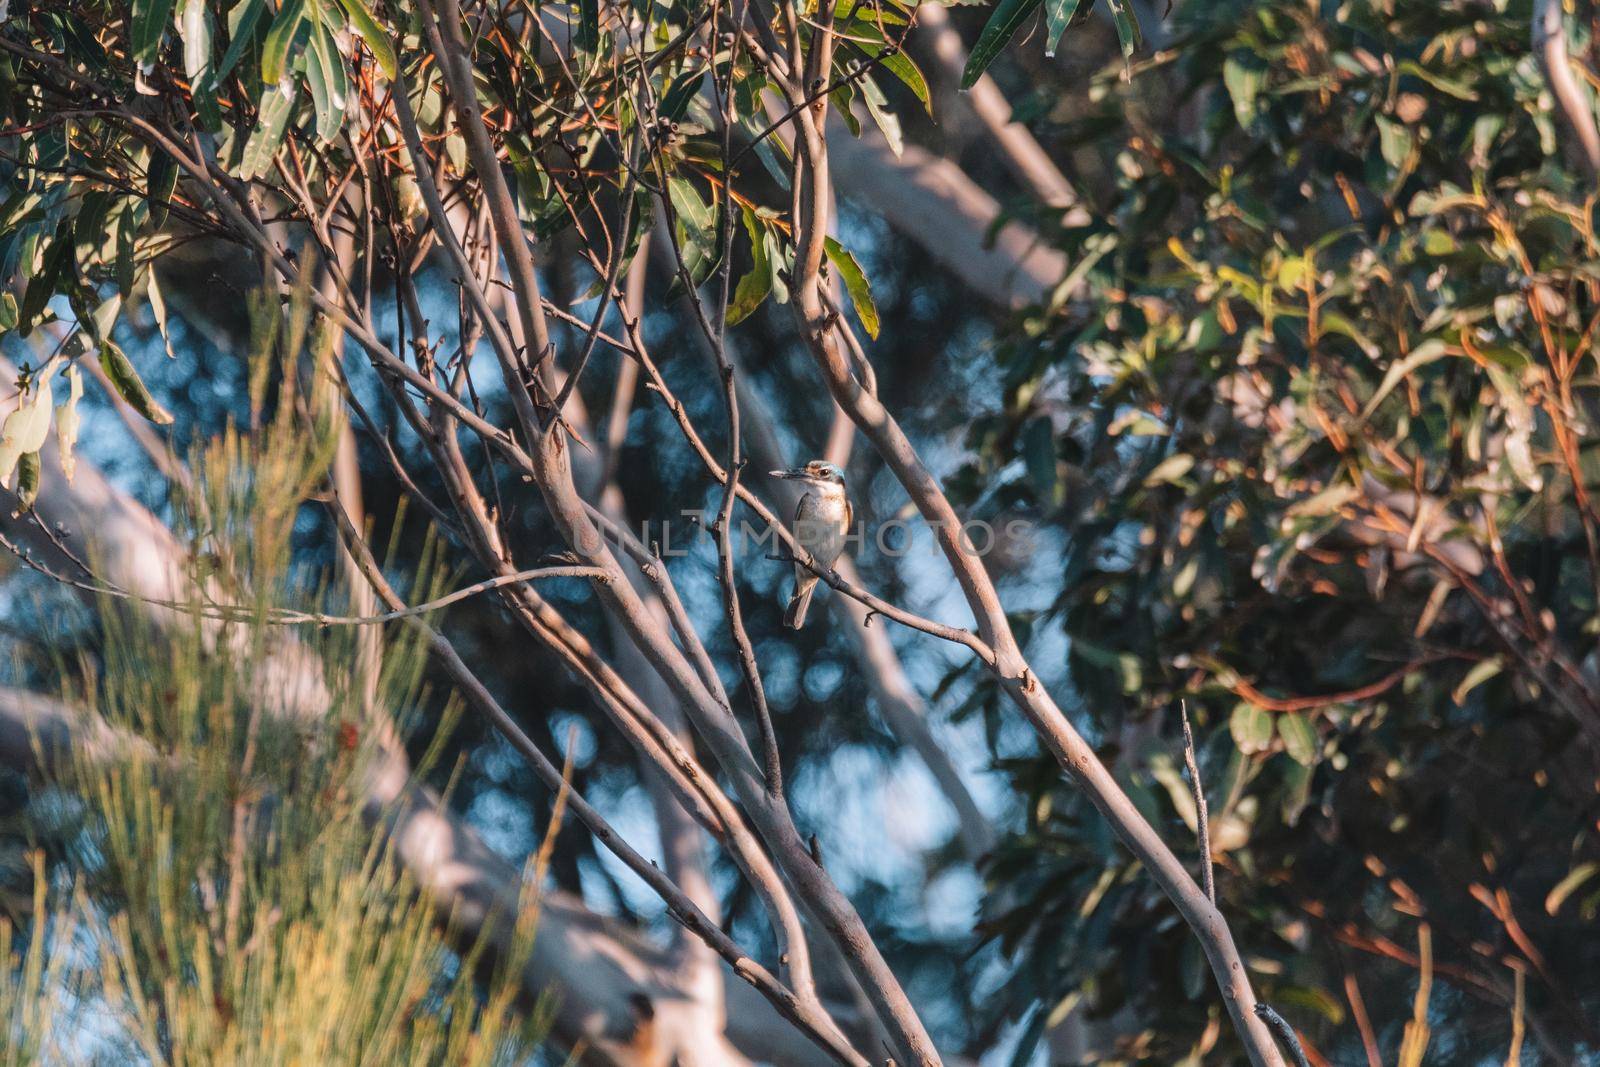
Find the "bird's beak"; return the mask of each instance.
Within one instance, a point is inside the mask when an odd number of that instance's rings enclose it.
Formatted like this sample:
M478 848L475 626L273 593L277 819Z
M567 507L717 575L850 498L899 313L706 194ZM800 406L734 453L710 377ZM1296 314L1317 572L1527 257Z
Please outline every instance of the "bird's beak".
M807 473L806 468L794 468L783 470L773 470L768 473L773 477L783 479L796 479L805 477Z

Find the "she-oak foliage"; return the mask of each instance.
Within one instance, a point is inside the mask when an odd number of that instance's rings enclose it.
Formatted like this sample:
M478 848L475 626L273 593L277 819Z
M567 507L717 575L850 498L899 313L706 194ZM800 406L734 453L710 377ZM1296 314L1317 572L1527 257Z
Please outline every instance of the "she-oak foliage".
M1220 897L1262 989L1334 1063L1363 1056L1355 1013L1371 1017L1381 1047L1427 1062L1475 1062L1525 1023L1552 1063L1593 1050L1599 857L1594 836L1600 514L1593 504L1594 328L1600 305L1593 185L1560 162L1560 139L1519 4L1261 0L1182 8L1170 50L1143 56L1125 4L1108 7L1123 53L1070 113L1039 99L1040 128L1081 157L1096 222L1069 230L1035 218L1074 264L1052 301L1023 315L995 356L1006 408L972 429L973 462L955 482L975 515L1031 509L1066 535L1059 597L1017 626L1067 633L1072 678L1126 789L1169 841L1189 841L1194 811L1166 712L1181 698L1199 723ZM59 359L37 370L22 419L4 429L28 492L50 492L41 425L69 449L78 420L46 390L69 362L93 356L133 408L158 423L165 414L112 336L123 307L147 302L164 333L167 316L151 263L203 237L239 237L215 190L250 182L263 221L292 216L408 252L424 207L403 134L386 116L390 93L406 92L438 175L466 179L472 169L413 6L313 0L152 1L33 9L0 32L0 120L12 134L0 239L5 276L26 282L0 298L0 324L23 335L66 321ZM578 231L596 275L618 277L657 218L672 229L689 284L711 280L733 250L729 323L787 296L794 255L785 152L758 64L698 32L713 6L588 3L550 7L519 35L495 17L473 24L478 101L503 148L522 223L542 239ZM130 771L83 768L118 903L95 903L92 883L58 921L112 932L98 995L118 998L181 973L179 1003L129 1015L126 1040L158 1058L179 1047L178 1009L212 1040L247 1003L283 1008L239 946L258 928L321 961L355 959L333 935L423 943L424 915L370 910L395 899L356 813L317 793L272 808L275 849L334 842L304 868L266 863L248 899L280 910L219 923L202 893L161 901L129 862L131 833L195 850L180 869L215 878L237 846L216 812L126 804L120 789L162 796ZM990 858L987 930L1019 970L987 1012L1023 1025L1019 1058L1073 1007L1122 1028L1127 1062L1196 1063L1233 1053L1195 941L1051 760L1008 760L1028 821ZM241 676L177 641L150 647L130 630L112 636L97 694L129 716L172 713L172 747L196 768L164 788L239 792ZM928 82L900 42L914 31L906 5L839 2L829 107L900 142L896 105L931 106ZM379 967L416 996L393 1034L425 1061L439 1042L500 1040L502 1000L474 1016L466 985L411 960ZM963 82L997 66L1002 50L1052 49L1087 4L1003 0L985 17ZM857 256L835 242L826 252L865 331L885 330ZM5 1002L26 1034L38 1006L36 979ZM725 171L715 107L732 116L740 167ZM993 690L973 671L971 711L999 715ZM314 746L334 780L360 753ZM357 218L343 206L356 187L386 210ZM187 697L164 703L151 680L182 676ZM187 171L173 160L198 143L210 166ZM1411 1006L1420 970L1438 1000Z
M7 878L24 887L0 928L0 951L11 965L0 972L0 1063L195 1064L524 1064L542 1040L542 1011L526 1002L519 974L538 924L535 898L506 920L515 947L490 967L443 937L441 916L396 864L366 783L390 770L390 742L370 709L417 705L423 656L416 640L402 638L381 651L367 676L352 628L291 633L272 618L283 603L312 604L327 597L291 559L293 524L324 475L340 425L326 385L297 396L295 360L289 358L274 414L248 433L230 429L194 453L176 525L207 550L192 557L191 587L202 593L153 622L106 595L100 604L101 633L77 664L55 655L48 676L62 680L70 715L104 721L94 743L76 743L31 804L33 849L8 855ZM278 323L270 300L259 303L255 380L266 383L270 364L299 353L308 317L303 312Z

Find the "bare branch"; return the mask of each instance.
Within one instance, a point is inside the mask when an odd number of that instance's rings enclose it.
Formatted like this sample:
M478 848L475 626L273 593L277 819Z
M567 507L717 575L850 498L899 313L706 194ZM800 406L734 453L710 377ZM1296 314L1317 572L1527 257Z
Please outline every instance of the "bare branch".
M660 896L675 919L719 953L739 976L752 984L784 1015L841 1063L854 1067L867 1067L867 1061L852 1049L819 1005L803 1001L754 960L696 906L657 866L635 851L579 793L566 792L574 812L592 834ZM547 788L561 793L566 786L560 769L534 744L463 661L450 642L425 622L415 610L407 607L386 580L342 510L334 503L341 530L365 577L396 618L401 618L424 637L432 653L444 666L468 700L522 756Z
M1534 0L1532 21L1532 47L1563 123L1575 140L1566 144L1568 156L1585 169L1591 180L1600 176L1600 129L1597 129L1589 96L1579 84L1572 71L1572 58L1568 49L1563 7L1559 0Z
M1297 1034L1293 1027L1281 1015L1265 1002L1258 1002L1254 1007L1255 1014L1265 1022L1275 1036L1290 1053L1294 1060L1295 1067L1310 1067L1309 1061Z

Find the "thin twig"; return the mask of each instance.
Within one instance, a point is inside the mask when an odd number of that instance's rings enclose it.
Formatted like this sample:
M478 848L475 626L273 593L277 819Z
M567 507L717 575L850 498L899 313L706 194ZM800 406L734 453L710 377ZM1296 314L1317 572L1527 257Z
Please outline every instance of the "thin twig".
M1293 1058L1296 1067L1310 1067L1309 1061L1294 1027L1267 1003L1259 1001L1254 1006L1254 1013L1263 1021Z
M1201 857L1202 886L1208 899L1215 905L1214 867L1209 836L1208 807L1197 761L1194 741L1185 701L1180 700L1180 711L1184 740L1184 755L1196 809L1197 836Z
M123 589L101 579L82 581L63 574L33 558L32 554L1 534L0 544L27 566L54 581L87 592L180 612L215 621L257 621L272 625L356 626L381 624L427 614L471 597L503 587L536 580L568 577L608 581L612 576L601 568L584 566L557 566L524 570L488 579L425 603L399 610L371 616L344 616L274 607L255 608L243 605L205 604L148 597Z

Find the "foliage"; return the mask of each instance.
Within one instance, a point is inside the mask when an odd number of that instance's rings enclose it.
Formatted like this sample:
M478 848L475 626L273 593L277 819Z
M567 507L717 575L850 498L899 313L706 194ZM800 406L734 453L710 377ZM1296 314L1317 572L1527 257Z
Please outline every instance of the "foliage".
M1065 558L1044 610L1014 618L1019 631L1069 637L1065 664L1102 752L1167 841L1189 842L1196 821L1170 709L1185 699L1198 722L1223 911L1238 932L1259 989L1336 1062L1364 1054L1355 1016L1369 1015L1383 1053L1428 1042L1429 1002L1412 1009L1411 991L1435 980L1430 1057L1456 1063L1498 1053L1523 1019L1548 1052L1591 1046L1600 861L1592 834L1600 545L1589 429L1597 404L1589 354L1599 298L1593 196L1568 167L1528 37L1525 3L1244 0L1182 9L1175 45L1145 58L1128 3L1105 4L1120 54L1069 109L1038 98L1018 110L1080 168L1092 221L1062 228L1059 210L1016 209L1072 258L1053 300L1019 317L991 364L966 365L936 432L969 412L961 386L1000 377L1005 409L975 422L960 486L975 516L1029 509L1048 521ZM758 17L749 36L705 33L728 9L705 3L505 5L307 0L78 0L16 17L0 36L0 274L19 283L0 299L0 329L50 350L0 434L0 470L25 506L71 475L86 357L136 413L165 425L160 361L122 347L144 314L174 354L164 278L225 246L253 291L264 275L295 289L284 349L315 335L311 392L264 412L265 361L248 373L249 415L269 441L229 436L198 466L213 473L190 506L205 576L254 619L155 637L113 615L92 701L191 767L78 768L98 858L71 922L107 932L95 998L163 1003L170 1020L129 1008L120 1035L153 1059L234 1055L272 1011L350 1011L421 1059L468 1045L490 1060L518 1027L502 983L478 1001L430 937L430 915L397 883L347 790L370 757L356 690L335 685L336 716L309 726L255 720L260 682L214 649L253 665L275 637L260 615L270 598L305 595L282 576L304 497L329 466L334 408L362 401L332 352L338 329L377 366L390 431L408 430L390 496L487 498L501 563L550 540L544 516L508 523L494 457L519 447L517 435L488 433L464 480L407 474L465 413L509 423L513 388L478 392L471 365L490 316L471 306L459 260L498 273L494 209L467 211L458 248L440 236L443 203L481 205L503 170L518 223L552 255L549 310L582 371L604 324L648 232L672 236L674 322L742 323L787 404L805 403L762 312L790 301L800 230L783 125L794 109L768 79L760 52L780 32L808 52L818 4L790 24ZM973 672L948 686L983 713L1026 823L991 859L985 933L1017 969L981 1024L948 1028L980 1045L1005 1021L1031 1046L1075 1007L1120 1039L1113 1058L1169 1064L1236 1055L1195 941L1057 765L1003 748L997 688ZM896 152L935 97L911 52L913 4L838 2L831 11L839 43L807 88L857 136L873 127ZM821 256L872 348L886 397L910 389L907 325L920 268L826 238ZM1002 0L981 15L963 86L1039 62L1094 5L1067 0ZM660 377L638 464L607 463L647 516L703 501L704 472L682 473L679 404ZM804 695L807 664L850 678L825 646L800 659L758 627L762 650L802 679L782 751L881 739ZM894 949L950 980L939 996L965 1007L981 982L950 959L967 945L931 938ZM320 975L377 959L389 997L345 998L296 979L291 952ZM471 34L466 101L452 98L437 35ZM581 698L540 677L550 658L490 668L540 685L552 709ZM957 298L927 330L931 342L987 326ZM181 841L181 894L134 858ZM239 849L235 812L271 822L271 853ZM328 664L357 659L344 636L326 632L307 645ZM429 254L446 264L431 294L412 283ZM504 620L478 616L480 644L497 651ZM720 388L700 386L691 416L720 411ZM339 249L358 248L364 277L339 273ZM633 754L607 751L594 773L627 770ZM728 909L758 928L743 882ZM594 606L561 604L593 630ZM893 913L876 883L856 894ZM30 1001L0 985L0 1008ZM206 284L174 298L204 305Z
M1065 629L1073 681L1135 798L1180 841L1195 832L1175 713L1181 699L1198 719L1222 909L1239 930L1266 999L1284 1009L1334 1063L1361 1059L1350 990L1358 986L1388 1061L1410 1016L1420 936L1432 935L1437 1035L1426 1062L1469 1063L1507 1047L1519 984L1552 1056L1593 1045L1596 884L1592 769L1600 701L1593 647L1600 628L1592 424L1600 405L1591 347L1599 300L1592 186L1563 165L1521 8L1470 3L1262 2L1187 7L1174 61L1135 64L1131 85L1108 71L1093 93L1099 104L1061 131L1101 158L1115 182L1094 190L1096 222L1063 235L1078 264L1054 306L1029 315L1000 355L1008 409L972 431L982 461L964 476L980 508L1031 507L1061 529L1066 548L1058 596L1030 625ZM1021 760L1009 769L1032 800L1028 825L989 871L998 896L988 926L1046 993L1041 1012L1082 999L1099 1018L1127 1010L1141 1025L1121 1054L1139 1062L1199 1062L1219 1037L1194 944L1159 921L1165 906L1046 762Z
M117 390L148 419L169 421L112 335L126 308L147 303L165 338L168 314L152 264L205 236L224 235L252 244L216 193L244 188L321 223L319 237L368 231L403 247L425 208L404 138L393 122L372 122L397 88L407 93L423 141L439 148L450 178L470 175L467 144L450 117L439 67L413 58L426 46L420 8L398 3L374 10L362 0L287 0L273 9L266 0L139 0L125 8L93 1L29 12L21 31L0 55L0 123L27 132L2 167L8 196L0 207L0 274L28 279L22 297L0 295L0 327L23 335L66 316L57 296L70 305L75 334L59 348L66 361L96 353ZM781 174L766 104L776 96L748 52L714 56L689 42L711 11L702 5L637 5L638 27L599 17L598 0L585 0L563 13L574 54L553 61L518 23L516 4L499 11L500 31L481 38L476 75L483 108L503 135L523 220L540 239L568 230L593 243L589 263L603 279L624 271L659 212L667 215L683 249L685 277L702 283L721 262L730 198L743 214L752 267L740 277L733 320L746 316L773 292L786 299L782 277L793 251L785 221L724 182L705 85L709 73L732 88L728 106L754 155ZM854 101L896 142L900 125L879 82L889 80L927 105L927 81L900 45L909 27L904 4L869 12L841 2L831 104L860 132ZM828 251L869 334L877 331L869 284L851 252L835 242ZM383 218L356 219L342 198L354 181L376 182ZM183 154L193 136L200 136L216 173L204 173ZM647 51L651 59L640 74L623 57ZM658 203L648 192L657 187L670 193Z
M302 332L265 314L255 357L286 370L271 412L254 433L227 431L196 452L191 463L193 492L179 499L179 526L191 536L194 600L151 619L108 597L101 605L102 632L79 672L60 664L77 705L94 709L104 723L34 799L32 868L33 900L0 931L0 1008L7 1062L500 1064L524 1061L539 1044L542 1012L528 1012L519 979L539 911L530 897L515 920L515 948L491 967L451 951L442 934L445 920L398 865L368 783L391 769L393 743L370 710L417 704L420 652L416 639L396 641L382 656L380 677L368 680L357 668L357 627L291 632L277 619L278 605L327 599L291 561L291 535L307 496L323 479L338 424L318 416L321 387L302 395L296 385ZM59 861L46 871L45 849Z

